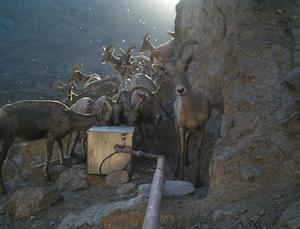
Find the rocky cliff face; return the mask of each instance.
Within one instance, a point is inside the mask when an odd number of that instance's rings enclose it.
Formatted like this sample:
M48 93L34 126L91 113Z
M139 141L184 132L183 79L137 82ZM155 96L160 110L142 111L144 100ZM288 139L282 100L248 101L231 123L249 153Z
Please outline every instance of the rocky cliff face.
M273 194L282 190L290 190L299 185L300 181L300 56L300 1L276 1L250 0L246 1L230 0L225 1L215 0L183 0L177 5L176 34L181 40L192 39L198 41L199 45L195 51L197 59L189 66L188 75L195 86L201 89L204 93L218 109L214 109L214 114L206 134L215 134L210 149L203 153L213 152L209 170L209 198L217 207L235 201L265 193Z

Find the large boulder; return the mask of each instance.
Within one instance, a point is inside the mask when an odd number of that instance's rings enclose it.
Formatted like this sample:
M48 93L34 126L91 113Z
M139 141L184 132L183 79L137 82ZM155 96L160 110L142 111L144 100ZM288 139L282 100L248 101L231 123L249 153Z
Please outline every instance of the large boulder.
M208 1L198 0L181 0L177 6L177 14L175 24L176 37L180 40L192 39L198 41L198 46L186 47L183 57L187 58L192 52L195 57L187 69L187 75L194 88L198 88L211 102L213 106L212 116L206 127L206 133L201 158L201 173L204 179L209 179L209 197L212 206L220 207L232 202L266 193L272 194L292 188L299 183L299 162L300 158L299 149L299 116L300 108L299 104L300 38L299 34L300 22L300 8L299 1L252 1L242 2L238 0L221 1L215 0Z
M71 229L84 227L85 228L93 228L97 227L106 228L118 228L121 224L123 228L140 228L141 224L142 223L147 201L142 195L140 195L132 199L116 202L105 204L97 204L86 209L78 214L70 213L65 217L58 227L58 229Z
M59 178L59 183L58 190L61 191L74 191L78 190L85 189L88 187L88 183L86 179L86 170L84 165L74 165L73 167L66 171L62 173L61 174Z
M129 180L129 174L127 170L121 170L119 171L118 171L108 174L105 179L105 184L110 187L116 187L120 186L120 185L128 182Z
M123 184L119 187L117 188L116 192L118 195L122 195L133 191L134 189L135 191L136 185L135 183L126 183L124 184Z
M278 225L281 227L279 228L292 229L298 229L300 226L300 201L297 201L299 202L294 203L283 212L279 220Z
M34 187L29 187L22 190L16 191L8 200L4 208L5 212L14 217L15 220L22 219L26 219L31 217L57 203L63 200L63 197L59 195L55 191L48 188Z

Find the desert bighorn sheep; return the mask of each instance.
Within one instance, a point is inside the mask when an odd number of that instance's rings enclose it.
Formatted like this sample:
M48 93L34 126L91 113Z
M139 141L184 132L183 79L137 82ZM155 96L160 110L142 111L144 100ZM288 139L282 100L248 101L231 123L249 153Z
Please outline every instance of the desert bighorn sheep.
M125 114L127 121L130 126L136 125L138 130L143 138L151 137L147 133L145 126L147 124L151 124L154 130L156 129L158 122L161 118L161 110L165 111L157 98L160 91L160 84L154 92L145 87L141 86L137 86L131 90L131 97L130 106L125 110ZM152 134L155 132L153 130Z
M166 71L175 81L176 93L177 95L174 106L176 127L180 140L180 151L178 157L175 173L175 176L182 180L184 177L184 161L188 166L188 153L189 139L192 133L197 134L196 157L194 167L194 182L195 186L200 185L200 176L199 166L201 154L201 148L206 125L211 113L211 106L209 101L203 96L201 92L192 87L186 75L187 68L192 59L192 55L187 61L183 60L183 53L186 46L199 44L196 41L188 40L181 43L176 58L173 60L166 60L165 65ZM161 55L158 50L157 54Z
M77 94L78 92L74 89L75 85L75 83L66 84L61 81L57 80L53 83L53 88L56 88L63 94L64 98L62 102L66 104L69 102L67 101L71 101L73 100L73 96Z
M143 52L147 50L151 53L154 51L159 51L160 54L164 60L166 60L171 57L176 46L175 41L175 33L171 32L169 32L167 33L173 37L173 38L165 43L157 47L154 46L151 42L150 33L146 33L143 38L141 43L140 52ZM159 56L154 55L155 58L158 59L161 57ZM159 61L161 61L160 59Z
M102 48L104 49L104 51L102 55L102 61L101 59L102 64L106 64L104 63L109 62L116 71L121 75L123 79L130 78L131 76L132 75L127 73L131 71L131 70L130 64L130 59L131 53L134 48L134 47L129 48L125 54L116 56L114 53L115 50L114 47L118 47L120 49L117 45L113 44L111 44L106 47Z
M106 96L102 96L96 101L93 100L93 99L86 97L80 99L70 107L71 110L78 113L85 114L97 115L101 117L101 122L96 122L95 125L104 125L110 122L112 115L112 110L111 105L107 97ZM69 134L67 144L67 150L66 148L67 154L71 157L72 157L74 153L76 145L78 142L80 136L80 132L81 132L82 142L82 143L84 150L85 154L86 152L86 141L87 137L85 132L86 130L82 131L76 131L75 140L71 148L71 150L69 153L69 147L71 142L72 134L72 133Z
M120 80L115 76L99 76L99 75L94 73L89 75L85 74L78 70L77 70L73 72L72 78L77 79L78 82L80 82L84 83L83 88L89 87L88 86L88 85L96 81L106 82L110 81L116 84L120 84Z
M65 97L62 101L64 103L69 106L70 106L80 99L86 97L88 97L97 100L100 96L105 95L111 96L114 95L118 90L119 86L118 84L113 81L115 81L114 79L109 77L105 77L105 78L98 80L94 81L87 85L81 90L77 90L72 87L71 86L70 90L66 90ZM57 83L54 84L57 85ZM67 85L66 88L68 88Z
M62 103L57 101L45 100L26 100L6 105L0 109L0 141L1 145L0 158L0 192L5 193L6 192L3 181L2 172L2 167L8 151L10 147L16 139L20 139L22 141L33 141L41 139L47 139L47 151L44 169L43 170L45 176L49 178L49 163L52 153L55 141L57 142L61 152L60 157L61 163L63 163L63 150L62 139L71 132L77 130L86 129L92 126L100 117L93 115L86 115L74 112Z
M101 77L97 74L93 73L95 74L91 74L89 75L85 74L78 70L75 70L72 75L72 79L76 81L76 82L80 82L84 83L84 86L82 87L86 87L89 84L97 80L101 80Z

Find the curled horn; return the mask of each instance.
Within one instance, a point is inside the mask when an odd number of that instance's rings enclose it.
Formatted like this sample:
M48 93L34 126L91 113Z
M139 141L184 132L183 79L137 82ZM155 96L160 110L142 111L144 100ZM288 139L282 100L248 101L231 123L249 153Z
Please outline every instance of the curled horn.
M114 51L110 50L114 47L116 47L120 48L116 45L118 44L111 43L113 44L108 44L110 45L106 46L104 51L107 52L111 53Z
M157 87L155 91L152 91L147 88L143 86L138 86L134 87L131 91L131 97L133 93L137 90L141 90L145 92L149 95L155 100L156 98L155 96L158 94L161 88L161 85L165 83L165 81L162 81Z
M53 83L53 87L52 85L53 89L55 87L59 89L62 89L63 85L64 86L66 85L61 81L57 80Z
M166 62L165 61L164 58L162 54L159 50L155 50L151 52L151 53L150 59L153 59L154 58L158 60L162 63Z
M151 94L152 96L152 91L147 88L143 86L138 86L134 87L130 92L132 98L133 93L138 90L142 90L143 91L147 94Z

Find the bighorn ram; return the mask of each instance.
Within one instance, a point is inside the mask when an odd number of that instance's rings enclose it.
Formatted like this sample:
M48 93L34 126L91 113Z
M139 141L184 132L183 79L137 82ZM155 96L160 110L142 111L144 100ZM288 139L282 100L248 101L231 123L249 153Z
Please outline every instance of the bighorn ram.
M192 87L186 75L187 68L192 59L192 55L187 61L183 60L183 54L184 50L187 45L195 45L198 43L192 40L188 40L181 43L176 58L173 60L166 60L165 64L166 72L175 79L175 83L177 96L174 107L176 127L180 140L180 151L178 157L175 173L175 176L182 180L184 177L184 161L187 166L188 164L188 156L189 140L192 133L197 134L196 157L194 167L194 182L195 186L200 185L200 176L199 166L201 154L201 148L206 125L211 113L211 106L209 101L201 93L201 92ZM158 50L157 54L162 56Z
M26 100L6 105L0 109L0 141L1 145L0 158L0 192L4 193L6 192L3 181L2 172L2 167L8 151L10 147L16 139L20 139L22 141L33 141L41 139L47 139L47 151L44 169L43 171L45 176L49 178L49 163L52 153L55 141L57 142L61 152L60 159L63 164L63 150L62 139L71 132L77 130L86 129L94 124L98 118L94 115L86 115L77 113L58 101L44 100Z

